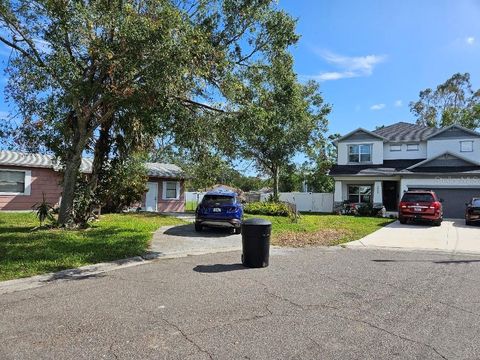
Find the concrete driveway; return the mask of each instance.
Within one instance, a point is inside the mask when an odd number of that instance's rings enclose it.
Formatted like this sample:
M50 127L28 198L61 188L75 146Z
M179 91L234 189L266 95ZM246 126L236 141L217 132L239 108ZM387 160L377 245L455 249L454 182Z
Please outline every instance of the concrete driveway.
M356 247L365 247L370 248L381 247L411 249L436 250L457 253L480 253L480 226L466 226L464 219L448 219L443 221L440 227L419 223L402 225L397 221L359 240L348 243L344 246L355 248Z
M298 250L272 249L269 267L262 269L246 269L240 265L240 252L231 252L157 261L82 279L52 283L40 288L0 296L0 360L19 359L192 359L253 359L480 359L480 256L420 252L311 248Z
M150 250L145 258L176 257L239 250L241 249L241 235L231 234L230 229L210 228L205 228L200 232L195 232L193 223L183 225L164 227L161 228L154 233Z

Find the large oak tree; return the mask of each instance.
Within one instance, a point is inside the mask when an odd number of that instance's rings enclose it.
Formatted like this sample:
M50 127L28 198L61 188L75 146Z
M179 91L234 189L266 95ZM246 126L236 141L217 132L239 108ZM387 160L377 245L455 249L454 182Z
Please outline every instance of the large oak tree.
M236 116L211 116L215 114L235 114L238 109L232 102L238 103L237 91L244 83L245 69L262 65L269 66L271 54L280 52L297 40L294 30L295 23L287 14L277 10L270 0L35 0L1 0L0 5L0 41L12 50L7 70L9 75L7 93L15 103L22 117L22 124L14 130L15 141L30 150L39 148L56 156L64 166L63 191L58 222L64 226L71 218L82 155L88 152L94 155L93 171L88 185L93 192L96 188L103 169L114 151L148 146L161 131L172 132L179 144L194 145L198 142L222 142L226 126L233 130L239 125ZM224 104L215 107L214 102Z

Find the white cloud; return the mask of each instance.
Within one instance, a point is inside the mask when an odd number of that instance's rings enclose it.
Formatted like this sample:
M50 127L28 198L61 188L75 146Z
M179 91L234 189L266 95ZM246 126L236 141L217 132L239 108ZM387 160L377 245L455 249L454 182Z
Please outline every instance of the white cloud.
M465 42L469 45L473 45L475 42L475 37L471 36L469 38L468 36L465 40Z
M319 81L338 80L338 79L355 77L358 76L354 73L349 71L345 71L343 72L325 72L321 73L318 75L309 76L309 78Z
M394 102L394 106L396 107L400 107L404 105L403 104L402 100L397 100Z
M376 65L386 60L386 55L377 55L355 56L353 57L336 54L330 51L319 50L315 49L314 51L327 62L340 69L340 71L323 72L317 75L306 76L306 77L320 81L335 80L346 78L362 77L371 75Z
M385 108L386 106L386 105L382 103L383 104L375 104L370 107L371 110L380 110Z

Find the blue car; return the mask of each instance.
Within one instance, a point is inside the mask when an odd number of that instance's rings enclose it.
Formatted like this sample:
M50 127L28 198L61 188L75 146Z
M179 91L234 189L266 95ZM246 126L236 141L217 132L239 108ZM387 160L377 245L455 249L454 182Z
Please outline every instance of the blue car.
M205 226L210 227L217 227L230 228L233 233L240 234L241 230L241 225L243 217L243 207L236 193L225 189L216 189L206 193L201 202L197 207L196 211L195 226L195 231L201 231Z

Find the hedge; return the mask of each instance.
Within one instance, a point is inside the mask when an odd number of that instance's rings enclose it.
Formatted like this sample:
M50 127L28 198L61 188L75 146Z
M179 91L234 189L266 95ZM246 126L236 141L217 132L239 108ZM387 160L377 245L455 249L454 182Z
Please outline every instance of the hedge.
M254 202L250 203L246 203L244 207L244 211L249 214L259 215L280 216L285 216L285 217L289 216L293 213L290 208L286 203L276 202Z

